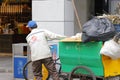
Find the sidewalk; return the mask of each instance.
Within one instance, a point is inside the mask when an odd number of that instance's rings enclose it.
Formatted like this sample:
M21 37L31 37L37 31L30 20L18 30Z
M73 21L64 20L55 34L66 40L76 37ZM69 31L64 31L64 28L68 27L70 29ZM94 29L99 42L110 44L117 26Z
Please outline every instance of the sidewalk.
M12 52L11 54L9 53L0 53L0 80L26 80L24 79L18 79L14 78L13 73L13 61Z
M0 53L0 72L12 72L12 53Z
M12 55L10 54L6 54L0 53L0 80L13 80L13 75L12 62Z

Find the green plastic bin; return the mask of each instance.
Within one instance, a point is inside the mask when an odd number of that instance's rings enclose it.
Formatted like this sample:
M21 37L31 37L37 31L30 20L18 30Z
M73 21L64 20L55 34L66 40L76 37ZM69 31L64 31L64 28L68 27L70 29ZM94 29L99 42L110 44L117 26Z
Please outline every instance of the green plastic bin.
M70 73L74 67L75 68L77 66L85 66L91 69L96 76L104 76L104 71L102 61L102 56L100 54L100 50L102 46L103 43L101 42L89 42L85 43L79 42L59 42L59 55L62 66L62 72Z

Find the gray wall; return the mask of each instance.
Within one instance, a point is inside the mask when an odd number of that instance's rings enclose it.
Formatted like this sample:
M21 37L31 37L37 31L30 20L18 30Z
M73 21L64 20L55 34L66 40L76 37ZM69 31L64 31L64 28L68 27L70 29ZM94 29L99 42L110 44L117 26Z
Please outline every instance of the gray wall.
M81 32L80 27L79 29L78 23L76 17L74 13L72 2L71 0L32 0L32 19L36 21L37 21L38 25L41 27L39 28L44 28L56 33L61 34L63 34L69 36L75 35L76 33ZM79 18L82 26L88 19L89 19L91 14L94 13L94 7L93 9L94 5L93 7L94 3L94 0L74 0L75 2L76 7L79 15Z
M87 21L89 21L87 20L91 18L91 14L94 14L94 0L75 0L75 4L78 12L80 21L82 26L83 26L83 24ZM74 25L74 29L75 31L74 32L75 34L82 31L80 29L78 25L78 23L76 17L75 18L74 22L75 20Z
M74 14L71 1L69 0L32 0L32 19L36 21L40 28L47 29L53 32L64 35L69 36L70 36L74 35Z

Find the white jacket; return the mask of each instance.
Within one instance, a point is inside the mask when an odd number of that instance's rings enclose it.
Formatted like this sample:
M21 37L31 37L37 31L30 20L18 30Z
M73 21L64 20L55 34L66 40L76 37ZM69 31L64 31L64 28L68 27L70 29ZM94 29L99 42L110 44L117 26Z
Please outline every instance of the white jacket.
M52 57L52 55L48 44L47 40L58 39L64 38L66 37L58 34L56 34L51 32L47 30L41 29L35 28L37 29L33 29L31 32L31 33L28 34L26 38L28 44L29 44L31 52L31 60L34 61L46 58L51 57Z

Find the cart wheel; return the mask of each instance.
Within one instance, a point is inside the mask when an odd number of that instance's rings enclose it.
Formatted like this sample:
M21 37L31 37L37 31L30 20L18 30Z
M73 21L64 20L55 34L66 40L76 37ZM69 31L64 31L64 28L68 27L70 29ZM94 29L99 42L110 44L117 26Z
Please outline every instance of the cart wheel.
M36 80L34 76L32 75L34 74L30 74L29 76L26 75L26 71L28 66L31 67L32 66L31 62L32 64L32 61L28 61L23 68L23 75L25 80L32 80L30 79ZM44 65L42 65L42 69L43 73L42 72L43 78L43 80L48 80L49 75L47 71L47 70ZM32 73L32 69L30 72Z
M23 75L25 80L29 80L27 77L26 73L26 69L28 65L29 64L33 61L28 61L23 68Z
M82 80L96 80L96 78L94 74L88 67L84 66L77 66L79 67L75 67L72 71L69 76L69 80L75 80L73 79Z

